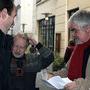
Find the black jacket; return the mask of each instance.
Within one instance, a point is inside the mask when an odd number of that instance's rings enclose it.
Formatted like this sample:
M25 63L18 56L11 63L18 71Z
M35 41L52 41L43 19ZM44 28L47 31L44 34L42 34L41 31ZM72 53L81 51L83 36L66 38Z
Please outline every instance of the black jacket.
M23 83L22 84L22 87L21 88L24 86L24 89L25 90L35 90L35 86L36 76L37 72L38 72L42 69L46 68L48 66L52 63L54 59L54 55L53 54L49 49L44 47L39 43L36 47L38 49L39 53L40 54L30 54L26 55L26 58L25 57L21 58L23 60L18 60L20 61L24 61L23 59L26 59L25 61L23 70L24 70L24 76L22 77L25 77L20 79L20 77L18 78L16 76L13 78L17 78L16 80L14 79L12 79L16 82L15 85L10 85L12 86L16 86L14 88L18 87L18 85L16 85L17 81L21 82L19 84ZM19 90L23 90L23 89L19 89ZM10 76L12 77L14 76ZM22 79L22 83L21 81Z
M9 90L7 89L8 87L8 83L9 73L9 69L11 57L11 47L13 40L13 38L11 36L7 35L5 35L0 29L0 90Z

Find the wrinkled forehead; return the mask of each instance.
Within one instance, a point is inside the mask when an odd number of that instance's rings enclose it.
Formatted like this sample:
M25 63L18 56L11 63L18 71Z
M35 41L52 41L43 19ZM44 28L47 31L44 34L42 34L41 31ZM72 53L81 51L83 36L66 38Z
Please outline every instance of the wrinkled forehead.
M22 46L26 46L26 40L25 40L22 38L15 38L14 41L14 45Z
M80 25L79 27L76 23L72 22L69 22L68 25L68 29L71 30L80 30Z

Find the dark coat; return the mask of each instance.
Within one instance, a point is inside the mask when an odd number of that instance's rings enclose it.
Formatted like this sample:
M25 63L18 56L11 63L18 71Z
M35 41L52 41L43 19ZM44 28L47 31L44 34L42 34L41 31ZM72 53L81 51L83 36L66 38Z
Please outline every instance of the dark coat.
M36 54L31 54L25 55L24 60L25 58L25 62L23 66L24 74L23 73L24 77L23 75L24 78L22 78L22 82L24 82L22 84L23 86L22 85L21 89L20 88L17 90L23 90L22 88L23 87L24 89L25 90L36 90L35 87L36 76L37 72L41 71L40 70L45 68L51 64L54 59L54 55L53 54L49 49L42 46L39 48L38 47L39 54L35 53ZM15 80L17 84L17 81L19 79L19 81L21 82L20 77L19 78L16 80ZM24 59L22 58L21 58L22 60ZM17 76L14 77L17 78ZM20 84L21 84L21 83L18 83ZM16 86L17 88L17 85Z
M11 57L11 47L13 40L13 38L11 36L7 35L5 35L0 29L0 90L8 90L8 85L9 73L9 69Z

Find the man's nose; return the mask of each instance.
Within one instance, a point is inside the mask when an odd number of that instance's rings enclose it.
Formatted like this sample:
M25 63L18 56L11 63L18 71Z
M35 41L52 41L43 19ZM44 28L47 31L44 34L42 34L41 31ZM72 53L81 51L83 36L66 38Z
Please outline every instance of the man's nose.
M19 46L18 48L17 46L17 52L21 51L20 50Z
M74 40L77 36L75 32L72 33L72 37Z
M74 32L72 34L73 37L76 37L77 34Z

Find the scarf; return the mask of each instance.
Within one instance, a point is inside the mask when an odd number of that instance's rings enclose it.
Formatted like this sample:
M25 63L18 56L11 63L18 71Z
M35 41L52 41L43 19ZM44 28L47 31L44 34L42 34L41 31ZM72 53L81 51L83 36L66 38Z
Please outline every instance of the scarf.
M21 56L23 57L18 58L13 55L12 54L12 59L15 61L18 68L22 68L24 66L25 60L25 55Z
M24 72L24 68L23 70L25 63L25 55L21 56L23 57L17 58L16 57L12 55L12 59L10 69L11 67L11 73L16 76L23 76Z
M80 44L76 45L71 57L70 60L68 71L68 78L72 80L79 78L83 77L82 76L82 69L83 63L84 51L86 48L90 46L90 40L88 40L88 41L82 44Z

